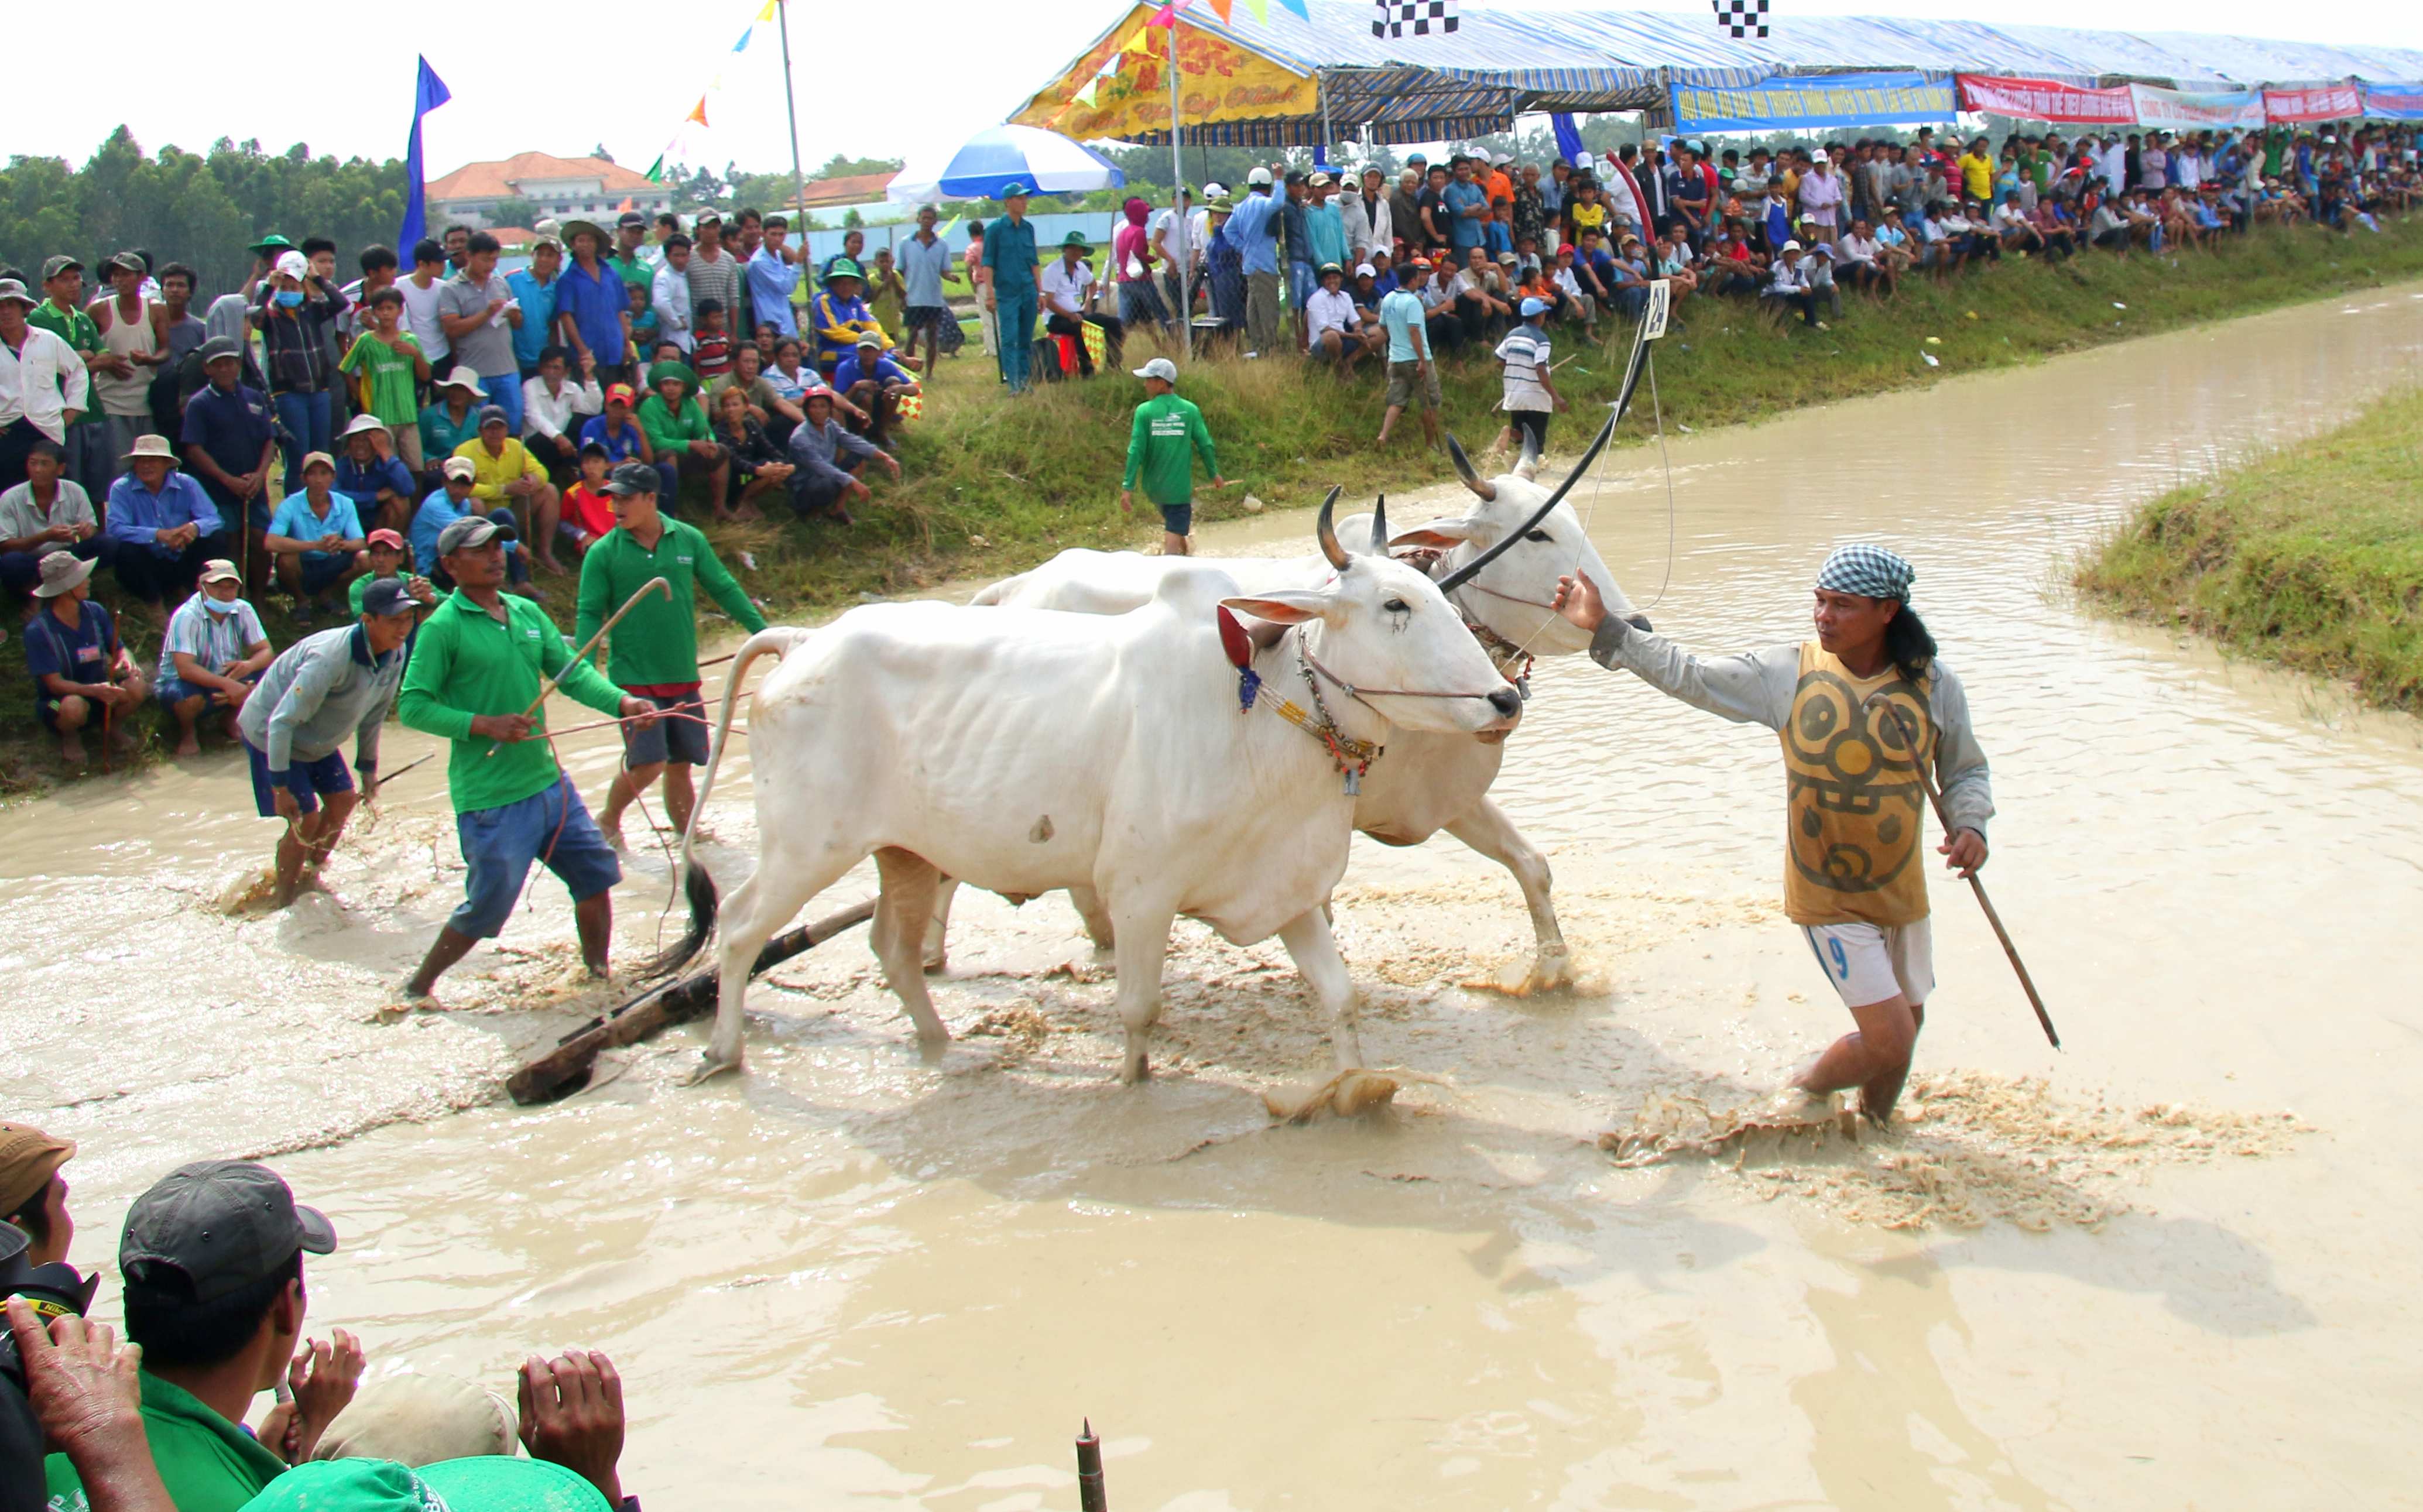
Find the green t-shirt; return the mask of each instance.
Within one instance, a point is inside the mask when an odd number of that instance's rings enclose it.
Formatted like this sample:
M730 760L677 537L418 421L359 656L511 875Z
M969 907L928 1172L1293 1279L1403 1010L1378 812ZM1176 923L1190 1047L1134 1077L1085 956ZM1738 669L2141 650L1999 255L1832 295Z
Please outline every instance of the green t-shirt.
M370 386L370 412L391 428L417 425L420 414L417 399L417 365L414 358L400 352L372 334L359 336L340 362L341 370L351 374L367 374ZM420 352L418 338L404 332L404 339Z
M367 588L373 582L383 580L373 575L367 574L354 579L348 589L351 612L357 617L363 613L364 597ZM390 580L408 583L408 574L398 573Z
M1193 456L1199 452L1206 470L1216 477L1218 470L1213 445L1196 405L1172 392L1148 399L1136 407L1122 488L1133 489L1140 475L1148 496L1156 506L1185 504L1193 500Z
M449 770L450 794L458 814L502 807L547 790L563 777L544 732L546 709L541 705L529 739L499 745L469 733L474 716L520 714L539 696L542 673L555 679L562 694L609 716L619 716L622 691L588 664L570 666L570 648L543 608L522 596L503 595L506 617L501 622L459 589L443 600L420 626L396 706L404 725L452 741Z
M608 649L612 680L623 688L698 684L695 584L703 584L726 613L752 633L765 629L765 622L698 528L684 522L666 518L655 548L644 548L626 530L617 527L593 544L582 559L574 638L585 646L610 614L650 579L662 575L673 591L671 600L652 592L615 624Z
M169 1499L179 1512L237 1512L288 1468L275 1454L190 1394L146 1370L140 1374L141 1412L150 1453ZM53 1454L45 1458L45 1475L52 1512L87 1512L89 1504L80 1480L64 1455Z
M55 302L45 299L27 318L30 324L48 330L65 341L82 357L87 359L105 349L97 323L83 309L60 310ZM87 404L77 423L85 425L99 424L103 418L102 407L88 392Z
M714 439L705 407L695 397L686 399L677 415L666 405L660 394L652 391L641 402L636 412L638 423L652 446L659 452L678 450L689 442Z

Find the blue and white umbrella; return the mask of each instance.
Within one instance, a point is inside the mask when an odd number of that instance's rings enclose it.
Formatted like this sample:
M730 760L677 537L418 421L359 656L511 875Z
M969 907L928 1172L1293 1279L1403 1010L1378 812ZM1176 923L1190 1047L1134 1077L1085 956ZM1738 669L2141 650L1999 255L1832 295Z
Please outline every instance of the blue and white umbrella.
M1005 188L1015 181L1038 194L1079 194L1125 184L1124 171L1081 143L1048 130L1006 124L982 132L943 157L910 162L887 188L887 197L894 202L917 203L941 199L998 198Z

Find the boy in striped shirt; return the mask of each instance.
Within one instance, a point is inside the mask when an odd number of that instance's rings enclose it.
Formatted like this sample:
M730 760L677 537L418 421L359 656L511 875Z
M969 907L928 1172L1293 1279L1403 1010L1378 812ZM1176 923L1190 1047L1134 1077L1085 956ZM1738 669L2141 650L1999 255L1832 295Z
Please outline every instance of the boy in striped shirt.
M1548 302L1535 295L1523 298L1519 306L1521 320L1499 342L1494 353L1503 365L1503 396L1500 406L1509 417L1493 449L1502 452L1514 443L1518 432L1528 437L1531 450L1544 455L1550 414L1570 406L1554 389L1551 369L1551 343L1539 320L1550 308Z

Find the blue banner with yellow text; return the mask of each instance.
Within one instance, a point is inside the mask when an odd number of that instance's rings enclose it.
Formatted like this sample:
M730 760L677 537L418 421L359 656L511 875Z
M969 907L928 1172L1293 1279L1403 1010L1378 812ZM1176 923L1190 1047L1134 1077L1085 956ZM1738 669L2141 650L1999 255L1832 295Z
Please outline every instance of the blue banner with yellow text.
M1740 87L1673 85L1669 94L1677 133L1749 133L1845 126L1913 124L1955 119L1957 109L1951 78L1932 79L1923 73L1913 71L1837 74L1807 77L1772 76Z

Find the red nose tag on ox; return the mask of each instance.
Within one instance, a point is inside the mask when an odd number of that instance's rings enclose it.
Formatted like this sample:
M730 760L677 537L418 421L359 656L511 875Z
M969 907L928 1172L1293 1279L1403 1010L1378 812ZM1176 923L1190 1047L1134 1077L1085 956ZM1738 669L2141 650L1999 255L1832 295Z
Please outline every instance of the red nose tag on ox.
M1229 608L1223 605L1216 607L1217 623L1223 650L1233 666L1242 670L1250 668L1253 648L1248 633Z

